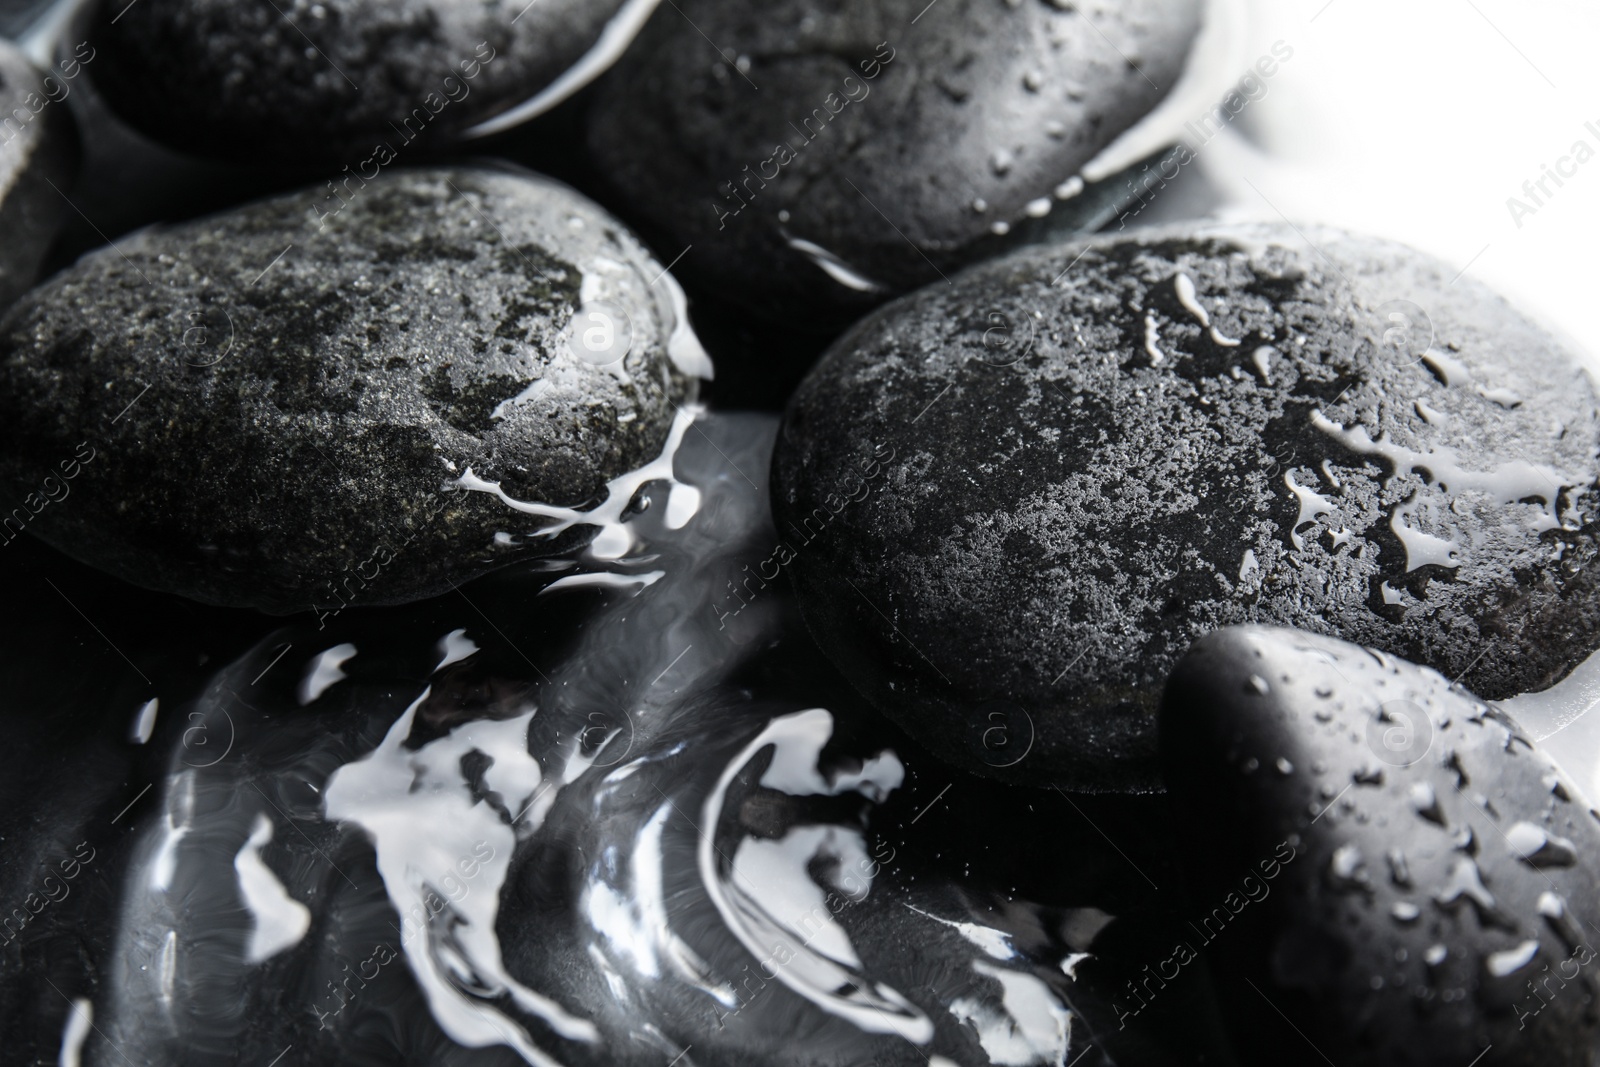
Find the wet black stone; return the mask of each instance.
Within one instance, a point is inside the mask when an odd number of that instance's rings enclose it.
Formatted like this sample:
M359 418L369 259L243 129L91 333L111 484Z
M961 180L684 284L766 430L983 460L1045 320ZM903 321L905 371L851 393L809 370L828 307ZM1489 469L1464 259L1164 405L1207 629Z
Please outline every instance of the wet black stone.
M693 397L694 383L667 354L677 314L660 266L606 214L568 189L532 176L479 168L399 171L358 191L336 212L311 189L178 226L147 230L93 253L25 298L0 324L0 445L5 541L27 532L128 581L212 603L281 612L398 602L430 595L524 555L569 549L586 537L584 526L530 545L496 545L497 531L531 532L545 520L517 514L489 494L448 489L467 468L520 499L576 507L598 500L608 480L658 455L679 403ZM569 345L578 309L597 294L629 322L633 345L620 362L596 366ZM671 350L697 352L692 335L679 334ZM549 383L538 395L507 404L540 379Z
M1196 932L1186 945L1212 968L1230 1031L1246 1065L1316 1061L1316 1050L1335 1063L1432 1064L1589 1064L1600 1030L1600 985L1596 985L1596 922L1600 920L1600 816L1511 719L1435 672L1342 641L1281 628L1237 627L1204 637L1175 669L1160 707L1162 760L1179 840L1184 840ZM1140 1003L1130 994L1122 1008L1136 1018Z
M1326 230L1308 231L1317 251L1286 227L1190 228L1021 252L910 296L863 321L836 345L794 397L775 458L775 510L793 555L762 570L792 574L810 628L863 693L948 760L978 772L1081 790L1154 787L1154 703L1170 667L1202 633L1241 622L1273 622L1361 641L1437 668L1495 699L1550 686L1599 644L1592 513L1600 438L1592 386L1567 351L1492 293L1442 264L1399 246ZM1178 299L1179 274L1189 277L1222 342ZM1322 495L1328 515L1303 514L1293 485ZM1417 454L1372 454L1367 439Z
M1107 220L1130 189L1108 177L1099 188L1062 201L1052 194L1174 88L1198 30L1201 5L1191 0L1146 0L1108 5L986 0L895 0L875 5L717 0L678 12L664 5L597 91L588 141L602 172L616 188L635 198L642 223L662 228L686 254L681 271L773 313L802 319L863 309L1005 247L1033 223L1025 207L1040 198L1054 206L1046 221L1064 233L1092 229ZM790 239L825 248L881 291L866 291L838 282ZM997 222L1014 229L1006 240L990 232Z
M0 311L4 310L35 282L48 248L68 207L63 197L69 190L80 160L76 128L64 99L71 91L71 79L53 70L47 75L32 65L25 55L8 42L0 38L0 236ZM81 69L75 60L69 60L75 77Z
M361 158L379 142L405 152L409 143L439 145L537 95L590 49L623 0L542 0L530 5L479 0L459 3L436 0L273 2L266 0L206 0L180 4L101 4L90 30L90 41L101 53L92 77L121 116L156 140L197 154L245 157L277 164L288 157Z

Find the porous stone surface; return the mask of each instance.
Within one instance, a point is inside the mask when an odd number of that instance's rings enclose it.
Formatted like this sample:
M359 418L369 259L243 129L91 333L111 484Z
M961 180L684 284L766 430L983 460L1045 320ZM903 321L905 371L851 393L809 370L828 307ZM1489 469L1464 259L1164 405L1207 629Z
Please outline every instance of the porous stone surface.
M183 225L145 230L88 256L29 295L0 324L0 473L8 488L7 535L25 529L74 556L139 584L214 603L285 612L404 601L428 596L524 555L571 550L593 531L577 525L554 539L529 538L546 520L514 512L492 494L457 487L467 470L516 499L578 508L600 500L608 481L657 457L679 410L711 368L683 317L682 293L643 247L602 210L564 186L533 176L481 167L396 171L328 207L319 188L277 197ZM621 344L597 357L582 342L608 323Z
M1231 624L1266 621L1356 640L1437 668L1492 699L1550 686L1598 645L1593 514L1600 442L1594 391L1585 373L1555 339L1470 278L1405 247L1330 230L1271 225L1189 226L1021 252L920 291L867 318L837 343L793 398L774 459L775 513L796 547L788 564L810 628L863 692L951 762L1016 780L1084 789L1154 788L1154 704L1168 670L1198 636ZM864 477L866 461L887 464L881 475Z

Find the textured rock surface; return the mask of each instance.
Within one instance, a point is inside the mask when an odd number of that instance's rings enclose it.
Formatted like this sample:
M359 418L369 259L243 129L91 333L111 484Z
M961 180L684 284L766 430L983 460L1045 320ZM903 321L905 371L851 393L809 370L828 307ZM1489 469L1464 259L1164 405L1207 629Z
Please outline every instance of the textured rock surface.
M1017 227L1045 209L1062 229L1098 225L1112 209L1101 194L1058 198L1055 191L1174 88L1199 25L1199 0L1143 0L1114 4L1001 3L996 0L903 0L830 8L789 0L775 5L719 0L692 9L693 24L666 7L659 11L631 52L604 81L594 105L590 145L601 167L623 193L652 193L638 208L678 246L694 245L681 269L778 309L863 308L995 251L1002 243L993 228ZM737 64L720 62L710 40Z
M526 553L571 548L585 526L548 541L495 545L495 533L538 530L544 520L516 515L489 494L445 488L468 468L521 499L578 507L597 499L609 479L647 463L661 451L677 408L709 365L682 319L675 283L614 220L564 186L516 173L462 168L398 172L361 190L340 211L326 213L316 190L268 200L182 226L145 231L89 256L30 295L0 325L0 447L8 493L7 536L20 526L75 556L140 584L212 602L280 612L401 601L429 595ZM609 309L632 347L607 362L579 355L594 309Z
M1546 687L1598 643L1592 514L1600 436L1591 384L1558 343L1471 279L1403 247L1329 231L1308 231L1317 252L1285 226L1168 231L1021 253L928 288L876 314L843 337L794 398L775 459L775 509L795 548L791 571L810 627L866 694L954 763L1023 780L1088 789L1153 785L1154 704L1165 675L1197 636L1232 623L1274 622L1357 640L1438 668L1492 699ZM888 463L859 489L864 458Z
M1163 699L1161 718L1163 764L1181 840L1187 841L1197 933L1189 947L1207 959L1245 1063L1315 1062L1317 1051L1336 1063L1591 1065L1600 1033L1600 992L1594 974L1600 903L1600 817L1512 721L1437 673L1336 640L1278 628L1240 627L1207 636L1179 663Z
M437 144L533 98L591 49L624 0L541 0L534 4L502 4L486 0L326 0L277 3L260 0L204 0L182 4L102 4L90 40L103 54L92 73L103 92L126 121L166 144L205 155L221 154L277 161L281 155L325 158L370 151L375 141L400 149L414 138Z
M32 285L67 205L61 195L71 184L79 156L75 126L64 100L71 86L58 75L48 79L8 42L0 39L0 236L0 313Z

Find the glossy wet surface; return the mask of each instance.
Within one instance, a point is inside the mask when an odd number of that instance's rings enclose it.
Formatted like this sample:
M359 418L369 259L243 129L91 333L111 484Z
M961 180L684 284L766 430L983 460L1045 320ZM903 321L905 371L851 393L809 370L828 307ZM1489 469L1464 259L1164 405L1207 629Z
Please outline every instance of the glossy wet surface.
M774 418L702 415L682 438L673 479L647 481L601 547L579 562L511 570L413 608L350 612L274 630L216 670L189 670L199 695L183 699L183 629L145 635L175 662L165 675L135 648L149 682L72 700L73 739L11 755L16 808L6 818L5 889L30 916L8 938L3 995L9 1039L49 1060L64 1042L87 1062L682 1064L987 1064L1167 1062L1209 1041L1199 982L1176 983L1136 1025L1122 1029L1112 1002L1151 960L1175 914L1156 888L1177 888L1157 798L1085 799L995 785L943 770L858 702L815 654L781 583L754 574L774 540L764 495ZM227 642L225 627L201 625L194 643ZM508 507L508 535L538 526Z

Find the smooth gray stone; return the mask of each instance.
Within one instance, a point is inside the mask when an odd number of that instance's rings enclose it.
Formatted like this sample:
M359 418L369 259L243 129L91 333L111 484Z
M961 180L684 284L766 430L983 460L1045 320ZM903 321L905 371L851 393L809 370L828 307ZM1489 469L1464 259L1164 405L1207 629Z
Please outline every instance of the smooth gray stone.
M1177 666L1162 701L1161 746L1172 814L1188 870L1194 932L1153 968L1162 975L1199 955L1212 971L1226 1020L1245 1067L1297 1062L1371 1063L1406 1067L1447 1064L1583 1067L1594 1063L1600 1030L1600 991L1594 975L1600 903L1600 815L1514 721L1438 673L1334 639L1283 628L1234 627L1203 638ZM1157 985L1129 990L1116 1010L1131 1025L1142 1014L1146 997L1162 995Z
M865 308L1003 249L1041 221L1066 234L1099 227L1134 190L1114 178L1073 196L1071 180L1106 147L1174 90L1197 37L1203 5L1197 0L1124 0L1113 5L982 0L901 0L823 8L807 1L716 0L657 12L634 47L600 84L592 111L589 144L602 173L676 249L692 245L681 270L725 292L785 317L835 315Z
M66 199L80 160L76 128L65 101L71 90L71 80L52 70L48 75L34 66L22 52L8 42L0 38L0 236L0 313L34 284L50 243L69 207ZM80 71L75 60L68 60L75 76Z
M628 0L540 0L536 3L455 0L199 0L179 4L114 1L102 5L88 33L103 56L92 70L96 83L126 121L160 142L198 154L239 157L268 162L310 158L348 160L354 169L379 142L414 152L456 140L465 131L532 99L592 50Z

